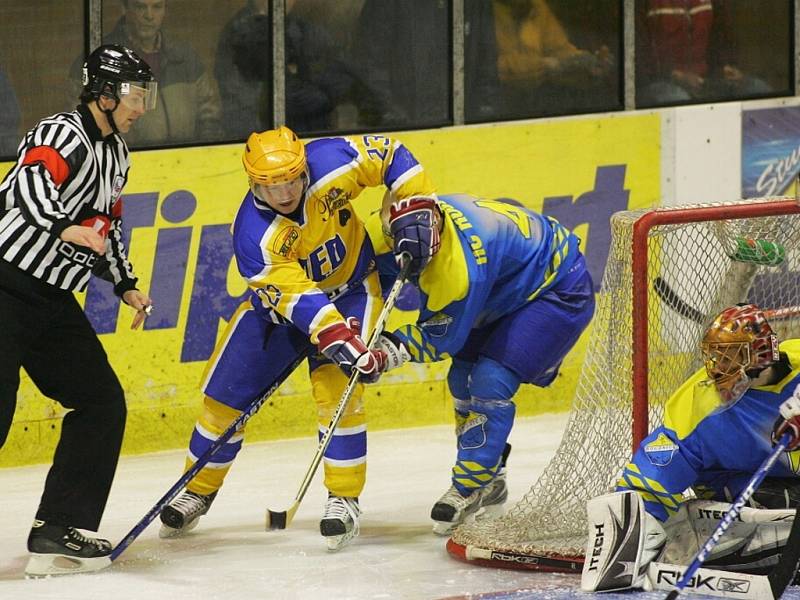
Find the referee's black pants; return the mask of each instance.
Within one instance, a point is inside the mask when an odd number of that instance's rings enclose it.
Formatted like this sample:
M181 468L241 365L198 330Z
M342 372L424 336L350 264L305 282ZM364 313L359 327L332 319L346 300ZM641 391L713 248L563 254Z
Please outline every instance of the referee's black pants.
M41 392L70 410L63 419L61 434L36 517L47 522L97 531L104 510L117 465L126 419L126 408L123 390L91 325L72 293L47 284L0 260L0 449L6 441L14 413L19 382L19 369L23 367ZM37 439L32 435L29 443L37 443Z

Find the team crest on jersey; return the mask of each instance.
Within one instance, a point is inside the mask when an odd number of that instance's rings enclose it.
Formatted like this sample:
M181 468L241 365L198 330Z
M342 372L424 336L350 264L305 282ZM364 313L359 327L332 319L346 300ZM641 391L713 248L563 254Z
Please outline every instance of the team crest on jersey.
M664 466L668 465L679 448L674 442L663 433L660 433L656 439L645 446L644 451L649 461L656 466Z
M329 217L333 215L337 210L349 202L351 195L347 193L341 188L333 187L323 196L317 202L317 209L322 217L323 221L327 221Z
M448 327L453 321L454 318L444 313L438 313L418 325L425 330L424 331L433 337L443 337L447 332Z
M125 178L121 176L116 176L114 180L113 185L111 191L111 205L114 205L119 199L121 195L125 182Z
M275 253L287 258L293 246L300 237L300 233L298 229L294 227L286 227L277 234L273 247Z

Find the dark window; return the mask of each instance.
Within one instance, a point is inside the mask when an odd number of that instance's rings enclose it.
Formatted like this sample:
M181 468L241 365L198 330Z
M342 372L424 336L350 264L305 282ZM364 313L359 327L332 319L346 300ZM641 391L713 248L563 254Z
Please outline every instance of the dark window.
M14 155L24 133L43 117L65 110L72 110L78 102L76 97L66 102L63 91L65 79L68 75L72 58L82 52L84 43L84 0L64 0L57 2L4 2L0 22L0 128L0 157L8 158Z
M748 0L636 0L636 104L642 107L713 102L790 94L791 85L792 3L787 0L762 0L755 2Z

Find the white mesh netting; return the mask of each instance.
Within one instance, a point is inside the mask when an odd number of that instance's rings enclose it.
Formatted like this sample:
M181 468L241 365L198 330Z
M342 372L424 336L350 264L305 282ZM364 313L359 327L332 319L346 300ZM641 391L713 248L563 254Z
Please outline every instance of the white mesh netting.
M800 214L661 225L651 229L647 238L647 307L633 306L632 246L634 223L652 209L617 213L612 219L612 239L584 363L565 432L555 455L528 493L500 519L463 525L455 531L451 540L459 545L514 553L562 556L583 556L586 537L585 501L611 490L632 449L633 370L632 313L647 310L649 421L648 431L661 423L664 402L689 375L702 366L698 345L706 325L725 307L742 301L754 302L765 309L800 305ZM797 211L796 202L786 199L747 200L754 213L776 207L776 202L788 212ZM790 318L771 322L780 339L800 336L800 319ZM724 217L732 206L744 206L740 203L658 209L683 219L687 208L712 208Z

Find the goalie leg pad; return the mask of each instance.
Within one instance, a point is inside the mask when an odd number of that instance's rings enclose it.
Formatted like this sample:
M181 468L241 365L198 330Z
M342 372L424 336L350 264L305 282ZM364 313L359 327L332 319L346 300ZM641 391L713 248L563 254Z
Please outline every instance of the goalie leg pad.
M632 491L613 493L591 499L587 504L589 535L581 583L582 590L591 592L598 591L611 591L642 587L649 563L660 556L666 541L666 535L659 521L646 512L642 498L638 493Z
M719 569L758 574L769 572L778 562L789 537L795 515L795 509L760 509L744 507L707 558L705 565ZM684 543L684 547L694 552L702 545L715 529L721 518L730 507L729 503L699 500L687 503L690 523L697 543ZM670 535L670 551L673 545L672 535Z

